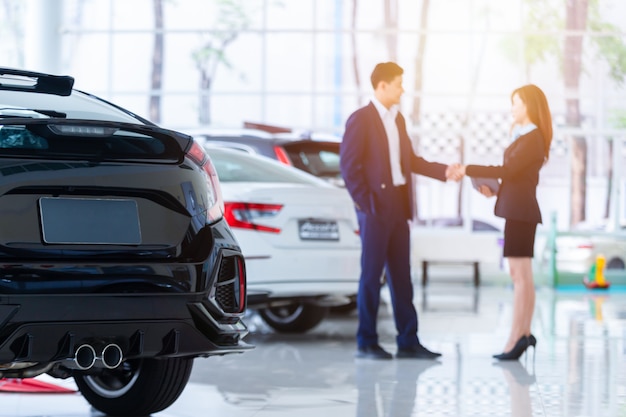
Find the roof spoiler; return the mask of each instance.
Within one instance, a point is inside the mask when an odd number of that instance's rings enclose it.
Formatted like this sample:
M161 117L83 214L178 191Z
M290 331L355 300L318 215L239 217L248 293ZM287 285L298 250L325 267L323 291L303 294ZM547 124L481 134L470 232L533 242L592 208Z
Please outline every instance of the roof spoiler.
M0 90L17 91L32 92L50 94L62 96L68 96L71 94L74 82L74 78L69 76L59 76L36 72L0 67ZM2 77L6 75L15 77Z
M311 139L312 133L311 131L305 131L300 133L294 132L294 130L290 128L273 125L244 121L244 128L255 129L263 131L272 134L293 133L295 136L297 133L297 137L303 140Z
M247 128L261 130L267 132L271 134L282 133L291 133L293 129L273 125L244 121L244 128Z

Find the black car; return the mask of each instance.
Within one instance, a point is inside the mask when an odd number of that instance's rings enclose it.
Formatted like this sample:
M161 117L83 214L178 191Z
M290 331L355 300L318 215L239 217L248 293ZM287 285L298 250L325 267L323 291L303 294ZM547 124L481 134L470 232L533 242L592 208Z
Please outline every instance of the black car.
M321 178L325 179L338 186L345 186L339 168L339 149L341 140L337 137L317 134L309 132L295 133L288 130L280 132L270 132L259 129L247 128L245 129L199 129L190 133L200 142L206 145L227 147L250 153L262 155L276 160L304 171Z
M29 378L45 373L58 378L73 377L83 396L99 411L112 415L145 415L165 409L177 399L187 383L195 357L240 353L252 347L242 340L248 332L242 320L246 304L246 281L244 260L237 242L223 217L223 201L212 162L202 147L189 136L161 128L113 104L73 88L73 78L0 67L0 378Z

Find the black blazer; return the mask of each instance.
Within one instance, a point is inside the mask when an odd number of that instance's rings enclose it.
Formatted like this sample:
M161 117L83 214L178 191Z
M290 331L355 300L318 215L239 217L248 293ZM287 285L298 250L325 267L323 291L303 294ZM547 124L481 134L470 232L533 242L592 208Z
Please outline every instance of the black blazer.
M496 216L504 218L532 223L542 223L542 218L536 196L536 190L539 179L539 170L543 165L545 156L543 135L539 129L535 129L516 139L504 152L503 165L499 166L490 166L470 165L466 166L466 175L473 177L502 178L494 210Z
M346 187L358 209L368 214L383 216L390 212L394 203L391 197L393 188L387 136L381 118L374 104L370 102L368 105L357 110L348 118L342 142L340 146L340 168ZM404 118L399 112L396 120L400 141L401 164L409 195L407 199L408 205L406 213L413 213L414 195L411 173L417 173L444 181L447 165L427 161L414 153L411 141L408 135Z

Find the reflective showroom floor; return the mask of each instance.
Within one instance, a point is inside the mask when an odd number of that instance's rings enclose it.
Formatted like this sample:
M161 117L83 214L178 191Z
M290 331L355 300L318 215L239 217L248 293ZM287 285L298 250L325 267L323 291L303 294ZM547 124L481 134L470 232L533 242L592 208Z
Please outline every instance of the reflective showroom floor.
M255 350L239 355L196 360L190 383L175 404L154 417L193 417L360 416L597 416L626 417L626 291L615 288L599 292L581 289L558 290L539 288L533 331L538 340L536 355L531 352L519 361L496 363L490 356L503 348L511 316L511 288L482 286L478 291L468 285L431 285L425 290L418 288L415 301L420 313L421 339L428 347L444 353L439 361L414 360L370 361L353 359L356 315L333 315L312 332L301 335L276 334L266 327L257 316L251 315L247 321L252 331L247 340L257 346ZM65 417L97 416L79 394L24 394L0 393L0 416ZM388 308L381 309L381 344L395 352L393 323ZM72 389L72 381L45 380Z

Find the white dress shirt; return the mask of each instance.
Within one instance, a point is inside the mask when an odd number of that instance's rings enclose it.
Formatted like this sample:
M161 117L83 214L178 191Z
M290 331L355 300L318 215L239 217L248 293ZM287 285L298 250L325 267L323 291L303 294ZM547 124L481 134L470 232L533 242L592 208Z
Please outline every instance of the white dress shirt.
M374 97L372 101L380 116L387 136L389 151L392 180L394 186L398 186L406 184L406 180L402 172L400 158L400 139L398 129L395 121L398 114L398 105L393 105L389 110Z
M524 135L537 128L536 124L531 123L529 123L525 125L516 125L513 129L511 137L511 142L515 141L518 138L523 135Z

